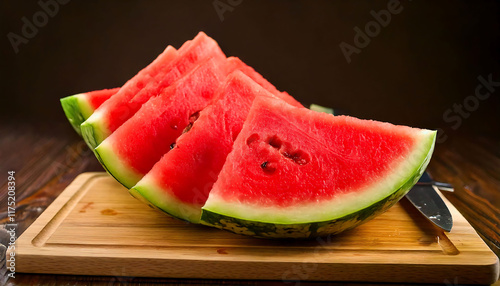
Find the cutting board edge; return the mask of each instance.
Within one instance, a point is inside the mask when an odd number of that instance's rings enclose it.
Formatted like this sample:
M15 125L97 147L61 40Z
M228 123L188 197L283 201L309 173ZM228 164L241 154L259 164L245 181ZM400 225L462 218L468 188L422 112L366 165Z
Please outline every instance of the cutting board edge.
M472 284L491 284L497 281L498 277L494 272L482 267L471 268L466 271L457 268L453 265L443 265L433 268L424 275L415 272L414 265L403 265L397 264L385 265L383 271L380 270L380 264L356 264L356 273L352 271L353 264L313 264L277 262L272 263L266 262L205 261L180 260L162 261L151 266L151 262L146 258L137 261L135 265L123 265L121 260L116 258L108 258L102 267L96 268L91 266L85 267L94 263L96 257L87 257L83 259L69 259L61 265L61 260L55 261L47 260L43 261L44 271L39 270L39 263L20 266L19 273L47 273L47 269L53 274L115 276L145 277L180 278L219 279L248 279L294 281L300 280L321 281L339 281L419 283L431 283L453 281L458 277L459 283ZM82 266L75 272L74 265ZM51 259L58 259L56 256ZM150 265L146 267L140 265Z
M87 189L83 186L90 184L92 178L97 177L105 176L106 173L100 172L86 172L77 176L68 186L26 230L16 241L16 245L19 247L34 247L42 245L50 235L56 229L60 222L69 213L80 198L84 196ZM54 221L54 219L58 219L60 221Z
M51 224L47 224L59 215L59 220L63 220L66 215L71 211L78 199L84 196L87 191L85 187L93 178L108 176L104 172L81 173L61 194L31 226L21 236L16 243L18 246L18 254L23 255L27 258L31 256L36 257L38 252L42 256L44 251L39 247L50 235L58 226L57 221ZM493 263L486 263L481 269L482 277L481 283L492 283L498 280L499 266L498 257L489 251L494 256ZM217 275L213 273L208 276L197 276L201 278L234 279L280 279L276 276L254 277L243 278L239 277L211 276L210 275ZM38 262L31 266L27 262L27 265L19 264L18 272L44 273L48 273L47 271L41 271L37 270ZM107 275L103 272L93 274L92 269L78 273L71 271L62 268L49 273L64 274L99 275ZM152 277L165 277L163 273L156 270L144 273L140 272L136 273L131 270L135 275L131 276ZM332 263L328 263L329 270L352 267L352 264L343 262L338 264ZM177 265L182 261L192 263L197 260L172 260L162 261L167 264L162 267L171 267ZM223 264L225 261L217 260L201 260L197 263L208 264L212 269L214 263ZM318 278L311 277L306 280L330 281L329 276L328 275ZM96 259L90 256L88 257L75 257L68 260L68 266L72 260ZM463 217L449 201L444 198L446 203L466 221ZM285 263L289 265L305 265L304 263L272 262L275 263ZM252 264L265 262L245 261L236 262L242 264L248 263ZM338 281L354 281L350 278L344 279L337 276ZM174 278L185 278L190 276L179 274L180 276L171 276ZM408 267L408 265L396 264L400 272L403 266ZM456 265L440 265L440 267L453 267ZM487 249L489 249L479 236L475 233ZM52 258L57 258L60 264L61 258L56 255ZM469 283L478 283L474 278ZM366 264L375 267L380 264ZM408 281L408 277L400 282L404 282ZM382 282L394 282L394 279ZM148 257L143 261L151 261ZM238 274L245 275L244 271ZM355 264L360 267L360 262ZM379 277L380 273L373 277ZM466 283L462 279L460 283ZM118 258L107 258L110 259L120 259ZM263 271L267 268L263 266ZM465 273L461 272L459 274L463 275ZM369 279L361 281L371 281ZM39 241L35 241L38 237ZM28 253L33 250L31 254ZM476 275L480 273L475 272Z

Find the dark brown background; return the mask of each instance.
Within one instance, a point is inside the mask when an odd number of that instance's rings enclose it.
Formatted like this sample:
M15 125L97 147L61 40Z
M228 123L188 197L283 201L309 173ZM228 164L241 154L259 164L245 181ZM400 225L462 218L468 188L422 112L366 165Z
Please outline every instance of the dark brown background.
M339 47L340 42L353 43L355 25L362 28L373 19L369 11L386 9L388 1L243 1L230 12L224 13L224 21L220 21L212 1L72 1L59 7L59 12L26 44L21 44L17 55L6 37L9 31L21 35L22 17L32 18L34 13L41 10L36 1L9 1L1 1L0 8L2 90L1 101L3 120L52 121L69 128L58 101L60 97L80 92L119 86L154 59L169 43L177 47L201 30L216 39L227 55L238 56L258 70L281 90L286 90L304 104L317 103L342 109L356 116L427 128L446 128L450 137L470 130L496 137L499 132L500 90L481 103L478 109L456 130L450 130L452 124L443 120L443 112L473 93L478 82L477 76L493 73L493 79L500 81L499 54L500 49L499 1L400 1L404 11L392 17L391 22L358 54L352 55L352 62L348 64Z

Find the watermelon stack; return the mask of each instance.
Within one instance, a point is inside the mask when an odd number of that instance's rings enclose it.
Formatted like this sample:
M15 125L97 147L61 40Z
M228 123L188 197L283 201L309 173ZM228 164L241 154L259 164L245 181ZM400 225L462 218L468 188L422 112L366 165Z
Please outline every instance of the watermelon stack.
M172 216L194 223L200 223L241 234L267 238L308 238L338 233L363 223L388 209L409 191L422 175L432 155L436 132L343 116L336 116L307 109L286 92L281 92L258 73L235 56L227 58L214 40L201 32L192 40L188 41L178 50L170 46L150 64L120 88L86 93L63 98L61 103L70 123L82 136L107 171L129 190L134 197Z

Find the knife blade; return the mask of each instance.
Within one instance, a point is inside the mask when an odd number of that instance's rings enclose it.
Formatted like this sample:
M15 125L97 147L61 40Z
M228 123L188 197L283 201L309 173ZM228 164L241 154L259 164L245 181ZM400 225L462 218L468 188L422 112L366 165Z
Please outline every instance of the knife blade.
M451 214L445 203L433 187L432 180L428 174L424 172L424 174L416 185L407 193L406 197L416 208L423 215L434 224L448 232L451 231L453 224L453 219Z
M424 173L417 184L420 185L431 185L437 189L452 192L454 191L454 189L452 185L447 183L439 182L433 180L427 172L424 172Z

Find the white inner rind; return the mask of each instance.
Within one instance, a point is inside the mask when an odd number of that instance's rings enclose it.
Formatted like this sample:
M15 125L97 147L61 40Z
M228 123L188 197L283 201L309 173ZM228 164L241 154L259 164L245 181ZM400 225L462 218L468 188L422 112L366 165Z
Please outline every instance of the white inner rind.
M99 160L104 166L110 174L114 177L121 183L128 188L130 188L136 184L142 177L142 175L136 172L130 167L128 165L113 149L111 140L104 140L95 150Z
M75 99L76 97L77 102L80 112L84 119L85 120L89 118L94 112L94 108L92 107L91 106L87 99L86 94L82 93L74 95Z
M416 145L412 151L400 162L395 163L398 164L390 169L394 171L384 177L380 180L362 189L347 193L339 194L333 198L323 202L313 202L287 207L264 207L257 205L245 203L240 203L232 201L228 202L218 196L217 183L211 192L207 201L203 208L205 210L227 216L247 220L272 223L288 224L307 223L333 220L366 208L390 195L403 186L408 180L412 178L419 169L423 172L428 162L433 151L436 132L428 130L421 130L415 136Z
M147 200L159 208L175 217L189 221L193 223L199 223L201 215L201 208L193 206L179 200L174 197L169 189L161 188L151 176L147 175L138 183L133 188L134 190Z
M104 118L98 107L93 114L91 114L89 118L81 124L80 128L82 129L82 134L85 140L88 144L94 148L106 139L110 134L109 130L106 126ZM88 138L88 136L92 136L92 138ZM93 142L96 142L95 147Z

